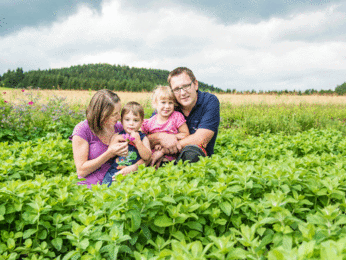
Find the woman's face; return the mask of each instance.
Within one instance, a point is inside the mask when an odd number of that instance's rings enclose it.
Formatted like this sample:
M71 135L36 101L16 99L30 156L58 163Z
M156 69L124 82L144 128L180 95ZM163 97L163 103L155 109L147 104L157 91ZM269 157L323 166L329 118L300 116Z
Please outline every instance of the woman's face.
M119 102L115 104L114 109L111 115L104 120L104 125L107 129L108 128L114 127L114 126L121 118L120 111L121 113L121 102Z

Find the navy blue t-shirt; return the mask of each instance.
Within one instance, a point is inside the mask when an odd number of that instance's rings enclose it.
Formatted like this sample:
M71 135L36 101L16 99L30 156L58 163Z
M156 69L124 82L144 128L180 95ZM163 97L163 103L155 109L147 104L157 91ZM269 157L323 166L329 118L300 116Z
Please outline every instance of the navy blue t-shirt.
M111 160L113 161L111 166L105 175L103 179L102 184L107 184L109 188L112 182L112 177L115 173L119 171L122 166L129 166L134 164L141 159L141 157L136 147L132 143L128 143L128 155L125 157L121 156L117 156L113 159ZM141 141L146 136L144 133L140 132L139 133ZM120 134L127 134L124 130L119 133Z
M197 92L198 94L197 101L195 105L188 116L185 116L183 112L190 134L194 134L197 129L206 129L211 130L215 133L207 146L206 149L208 156L214 155L214 147L216 139L218 134L218 130L220 121L220 104L218 98L214 95L210 93L206 92L202 92L198 90ZM179 108L177 111L182 112ZM153 115L157 113L154 111Z
M190 113L187 117L183 114L186 120L187 125L189 129L189 134L194 134L197 129L207 129L211 130L215 133L207 146L206 149L208 156L214 155L214 147L218 132L219 125L220 121L220 104L218 98L214 95L210 93L206 92L202 92L198 90L198 96L197 101Z

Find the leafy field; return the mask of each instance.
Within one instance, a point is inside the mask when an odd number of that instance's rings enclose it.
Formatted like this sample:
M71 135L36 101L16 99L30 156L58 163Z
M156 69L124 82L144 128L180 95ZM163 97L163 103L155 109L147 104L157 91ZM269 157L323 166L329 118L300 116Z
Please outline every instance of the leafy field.
M211 158L204 158L196 164L170 164L156 171L152 168L141 167L136 174L118 179L111 187L95 186L90 190L76 184L78 180L73 162L71 144L67 139L75 124L83 119L84 108L69 105L63 100L54 98L49 105L29 104L14 105L7 103L1 104L0 160L0 259L267 259L345 259L346 225L346 151L345 126L346 106L309 104L293 105L257 105L237 106L223 103L221 127L215 149L216 154ZM146 105L145 109L147 117L152 110Z

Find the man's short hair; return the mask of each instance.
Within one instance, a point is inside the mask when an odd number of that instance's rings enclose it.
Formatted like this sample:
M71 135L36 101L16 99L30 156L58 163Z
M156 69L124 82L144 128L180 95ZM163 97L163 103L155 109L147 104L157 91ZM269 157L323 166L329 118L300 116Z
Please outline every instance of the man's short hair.
M120 100L117 94L107 89L103 89L96 92L96 93L92 98L86 110L86 115L89 127L92 131L96 135L102 132L104 125L104 121L113 113L115 106Z
M192 71L189 69L185 67L179 67L175 69L169 73L168 78L167 80L170 86L171 86L171 81L172 77L177 76L183 73L186 73L190 78L193 83L194 81L195 83L196 79Z
M142 106L138 103L134 101L130 101L132 102L128 102L122 109L121 114L121 121L122 121L125 115L131 112L136 116L139 116L143 122L144 118L144 110Z

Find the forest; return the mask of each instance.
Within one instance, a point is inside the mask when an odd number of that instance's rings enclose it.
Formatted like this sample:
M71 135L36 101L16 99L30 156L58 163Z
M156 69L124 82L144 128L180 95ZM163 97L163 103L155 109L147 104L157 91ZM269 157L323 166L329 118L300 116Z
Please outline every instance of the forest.
M98 64L78 65L65 68L42 70L35 70L24 72L22 68L18 68L15 70L9 70L0 77L0 86L11 88L19 88L21 89L30 87L36 89L87 90L97 90L105 88L116 91L143 92L151 92L156 85L166 85L169 71L165 70L140 68L131 67L124 65L113 65L102 63ZM199 81L199 87L201 91L207 91L217 93L248 94L278 94L301 95L346 95L346 82L335 87L335 90L330 89L324 90L307 89L303 91L299 90L270 90L266 91L262 90L244 90L230 89L224 90Z
M66 68L43 70L36 70L24 72L22 68L18 68L15 70L9 70L0 77L0 86L11 88L25 88L29 87L42 89L97 90L105 88L117 91L132 91L130 92L152 91L155 86L160 85L167 85L167 78L170 71L164 70L154 69L136 68L123 65L97 64L90 64L86 65L79 65ZM199 81L199 86L202 91L223 92L223 90Z

